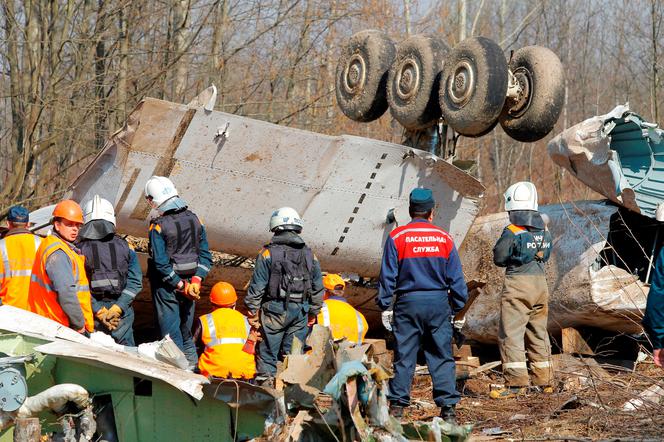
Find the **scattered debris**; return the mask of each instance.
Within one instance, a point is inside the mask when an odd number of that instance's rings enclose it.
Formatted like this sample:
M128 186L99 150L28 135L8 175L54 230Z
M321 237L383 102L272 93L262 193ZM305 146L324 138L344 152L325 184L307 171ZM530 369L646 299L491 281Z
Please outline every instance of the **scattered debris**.
M634 411L649 406L658 404L664 397L664 389L659 385L655 384L640 393L637 398L632 399L625 403L621 410L625 411Z

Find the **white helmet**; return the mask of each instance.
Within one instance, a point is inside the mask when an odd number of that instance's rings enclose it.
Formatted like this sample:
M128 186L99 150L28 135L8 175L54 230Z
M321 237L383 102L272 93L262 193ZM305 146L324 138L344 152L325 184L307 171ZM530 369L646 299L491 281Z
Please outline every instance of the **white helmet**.
M538 211L538 200L537 191L535 185L530 182L524 181L522 182L517 182L509 187L504 194L505 202L505 211L522 210Z
M295 209L288 207L282 207L272 213L270 220L269 228L271 232L289 230L301 231L303 226L302 220Z
M85 204L83 209L84 223L87 223L94 220L105 220L110 222L114 225L116 225L116 219L113 205L107 200L96 195Z
M156 208L158 207L163 203L169 199L179 195L172 181L166 177L158 176L153 176L146 182L145 189L145 196L152 199L152 202Z

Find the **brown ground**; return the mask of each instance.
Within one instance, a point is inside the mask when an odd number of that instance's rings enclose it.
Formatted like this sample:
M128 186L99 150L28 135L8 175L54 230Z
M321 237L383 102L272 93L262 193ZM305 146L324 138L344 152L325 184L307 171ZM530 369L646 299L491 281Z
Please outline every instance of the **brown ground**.
M653 440L664 440L664 397L659 405L650 403L639 410L630 412L622 411L622 407L627 400L637 397L639 393L654 384L664 385L664 371L651 363L638 364L634 372L613 370L607 370L607 379L591 378L583 385L569 381L561 391L551 395L531 394L519 398L496 400L488 398L489 385L503 382L500 374L496 372L481 375L477 378L466 381L462 391L463 396L457 410L460 423L474 423L474 440L584 440L588 439ZM413 405L406 411L406 420L427 420L437 415L440 410L433 405L431 394L431 381L428 375L416 376L412 392ZM489 429L499 429L504 433L491 437ZM557 373L558 378L569 378L568 373Z

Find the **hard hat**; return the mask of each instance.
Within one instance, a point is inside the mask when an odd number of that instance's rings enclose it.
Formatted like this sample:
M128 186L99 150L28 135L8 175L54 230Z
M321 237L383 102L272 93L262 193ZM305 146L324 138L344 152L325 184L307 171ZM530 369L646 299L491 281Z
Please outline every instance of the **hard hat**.
M328 274L323 277L323 284L325 288L331 291L335 291L336 287L340 285L345 289L345 282L340 275L336 274Z
M517 182L509 187L504 194L506 211L521 210L527 210L538 211L538 199L536 187L530 182L524 181L522 182Z
M96 194L91 201L90 199L85 205L83 209L84 220L86 224L91 221L96 220L103 220L108 221L114 225L116 225L116 220L113 205L107 200Z
M56 205L53 211L52 216L54 218L60 218L68 220L74 222L82 224L84 223L82 210L78 203L72 200L63 200Z
M217 282L212 288L210 294L210 302L215 305L220 306L228 306L236 303L237 299L236 292L234 288L230 283L224 282Z
M169 199L179 195L172 181L165 177L157 176L153 176L145 183L145 196L152 199L152 201L157 207Z
M272 213L269 226L270 231L274 232L277 231L289 230L302 231L303 223L299 215L295 209L288 207L282 207Z

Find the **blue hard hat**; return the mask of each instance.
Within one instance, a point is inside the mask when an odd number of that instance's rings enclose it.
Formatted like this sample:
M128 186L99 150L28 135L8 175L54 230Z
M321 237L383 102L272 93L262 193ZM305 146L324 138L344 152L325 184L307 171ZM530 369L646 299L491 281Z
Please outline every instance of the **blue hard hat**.
M8 221L13 222L25 223L29 222L29 211L24 207L19 205L15 205L9 209L7 217Z
M415 212L426 212L432 209L435 205L435 201L431 189L425 188L416 188L411 191L409 201L409 205L411 210Z

